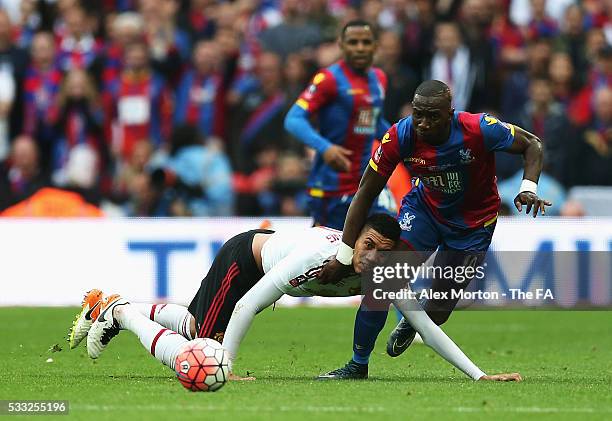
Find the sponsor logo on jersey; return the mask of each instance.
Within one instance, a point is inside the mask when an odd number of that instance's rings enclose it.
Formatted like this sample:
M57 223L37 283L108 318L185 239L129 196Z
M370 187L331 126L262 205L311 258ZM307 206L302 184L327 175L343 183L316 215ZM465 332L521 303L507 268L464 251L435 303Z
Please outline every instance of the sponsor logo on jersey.
M402 217L401 221L399 221L400 228L404 231L411 231L412 227L412 222L416 217L415 215L411 215L411 214L407 212Z
M213 339L218 342L221 343L223 342L224 336L224 332L218 332L214 334Z
M319 74L315 75L312 82L306 90L304 94L304 99L309 100L307 101L311 100L317 89L317 85L321 83L325 78L325 74L323 73L317 73Z
M383 145L379 146L374 155L374 162L378 164L382 156L383 152L382 146Z
M476 159L470 154L472 153L471 149L467 148L468 149L463 149L459 150L460 160L461 163L465 165L470 163L474 161Z
M498 123L498 120L496 118L489 116L485 116L485 120L487 123L487 125L492 125Z
M427 165L426 161L424 159L415 157L410 157L404 160L407 161L407 162L420 165Z
M511 126L491 116L485 116L484 118L487 123L488 126L495 124L499 124L500 125L506 129L513 132Z
M315 279L325 264L332 259L328 259L323 262L323 264L321 265L310 269L304 273L292 279L287 283L293 287L297 287L313 279Z
M440 191L446 194L454 194L463 191L463 185L461 179L461 173L451 171L440 173L420 176L420 179L427 187L437 191Z
M358 88L354 88L356 89L349 89L346 91L348 95L360 95L365 93L366 91L362 89Z
M373 135L375 132L377 119L380 112L379 108L363 108L358 111L355 125L353 130L355 134L364 135Z
M443 164L439 165L427 166L427 170L431 172L439 172L448 170L448 169L457 166L454 164L449 164Z
M491 116L487 115L485 115L484 119L487 123L487 127L492 125L497 124L501 126L508 131L509 131L511 136L514 137L515 135L515 127L514 125L503 122Z
M325 78L325 74L323 73L318 73L314 76L312 84L315 85L317 85L322 82Z

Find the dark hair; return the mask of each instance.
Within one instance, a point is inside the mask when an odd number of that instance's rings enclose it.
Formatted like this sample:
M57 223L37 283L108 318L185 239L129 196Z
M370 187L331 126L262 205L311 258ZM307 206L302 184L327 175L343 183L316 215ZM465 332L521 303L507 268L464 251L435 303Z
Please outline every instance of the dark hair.
M356 19L350 21L344 25L341 31L341 39L344 39L347 29L351 27L368 27L372 33L375 40L377 39L377 33L373 25L367 21L365 20L360 19Z
M170 155L174 156L181 148L192 145L202 144L202 137L199 128L191 124L183 124L175 126L171 133L169 141L170 145Z
M423 82L417 87L414 94L426 97L433 97L444 96L451 100L451 92L449 86L443 82L438 80L428 80Z
M364 229L369 228L374 230L386 238L391 240L396 241L400 238L401 233L401 229L395 217L382 213L376 213L368 217L364 225Z

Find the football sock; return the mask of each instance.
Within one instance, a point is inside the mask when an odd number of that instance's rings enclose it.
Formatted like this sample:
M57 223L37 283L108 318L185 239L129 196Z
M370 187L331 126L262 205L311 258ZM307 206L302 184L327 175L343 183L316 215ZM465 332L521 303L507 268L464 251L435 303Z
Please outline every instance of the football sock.
M359 308L356 316L354 328L353 357L353 361L360 364L368 364L370 355L373 350L378 335L385 325L388 311L377 311L369 310L362 304Z
M181 335L190 340L194 339L191 334L190 328L192 316L186 307L174 304L155 304L135 303L131 305L143 315L165 327L180 334Z
M131 304L117 306L114 315L115 319L121 328L126 329L136 334L144 347L157 359L170 368L174 369L176 358L184 344L188 342L186 338L175 332L146 317Z

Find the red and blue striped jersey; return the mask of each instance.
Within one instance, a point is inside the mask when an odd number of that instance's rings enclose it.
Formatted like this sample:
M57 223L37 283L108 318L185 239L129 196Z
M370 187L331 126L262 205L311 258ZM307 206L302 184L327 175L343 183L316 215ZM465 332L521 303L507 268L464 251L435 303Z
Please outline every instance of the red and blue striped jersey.
M71 37L64 37L59 43L57 55L57 62L60 69L65 72L75 69L89 69L97 58L102 55L104 49L103 43L90 35L84 37L78 41Z
M136 74L125 71L118 78L107 85L104 94L105 111L107 126L105 130L108 137L126 160L130 157L134 146L137 141L147 138L151 140L155 147L163 145L170 134L172 123L172 103L169 91L163 78L147 71Z
M398 163L403 162L414 179L414 187L417 197L424 202L435 219L441 223L458 228L469 228L480 227L496 219L500 203L496 182L494 151L508 149L514 141L514 126L502 122L487 114L473 114L466 112L454 112L449 139L441 145L433 146L423 141L416 133L411 116L401 120L390 128L383 138L381 145L374 153L369 164L377 173L389 177Z
M43 72L32 65L27 68L24 78L23 86L24 106L23 112L24 120L24 132L31 135L40 136L49 136L58 113L57 100L63 75L61 71L55 67Z
M315 197L326 197L353 194L357 191L360 180L371 155L372 144L375 137L380 138L389 126L382 116L382 109L388 79L382 70L374 67L361 74L354 71L342 60L316 74L308 88L301 94L293 108L305 112L304 119L316 113L318 117L318 134L323 138L321 147L309 143L305 133L296 133L297 137L317 150L309 181L310 194ZM350 171L339 173L324 163L322 154L330 143L352 150Z
M199 128L203 136L207 137L213 135L222 137L224 133L225 101L225 88L222 75L214 74L203 76L199 76L195 71L191 70L183 76L176 91L176 103L174 117L175 124L186 123L195 125Z

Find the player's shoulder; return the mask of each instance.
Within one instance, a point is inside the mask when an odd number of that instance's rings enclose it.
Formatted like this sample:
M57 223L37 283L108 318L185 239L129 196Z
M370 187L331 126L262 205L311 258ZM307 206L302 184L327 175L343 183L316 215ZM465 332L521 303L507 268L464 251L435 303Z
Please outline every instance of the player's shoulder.
M456 111L454 117L457 122L457 124L466 130L477 133L480 132L481 123L485 114L483 113L472 113L464 111Z
M401 119L391 127L395 129L395 134L400 142L404 142L408 141L412 139L413 129L413 120L411 115Z
M335 80L342 71L340 63L336 62L326 67L319 69L314 78L320 78L320 81L327 79Z
M488 151L504 150L510 146L514 139L515 130L513 125L505 123L494 116L487 113L474 114L465 112L461 112L457 114L457 119L461 127L463 132L468 138L477 139L482 139Z
M309 235L314 239L321 242L323 244L332 244L339 243L342 238L342 231L327 227L323 226L317 226L309 228Z
M333 65L318 70L313 77L311 83L311 89L315 89L319 87L325 88L325 90L333 89L335 87L337 78L336 74L337 72L337 68L335 64L331 64Z
M299 235L299 241L296 241L296 246L291 253L297 256L301 256L302 260L309 262L321 262L328 258L336 253L342 238L342 231L337 230L321 226L305 228Z
M498 124L505 126L508 125L500 120L495 116L491 114L485 112L479 113L471 113L463 111L459 111L455 113L455 117L457 121L462 127L474 130L480 130Z
M370 71L375 75L378 80L386 82L387 80L387 75L381 68L373 66L370 69Z

